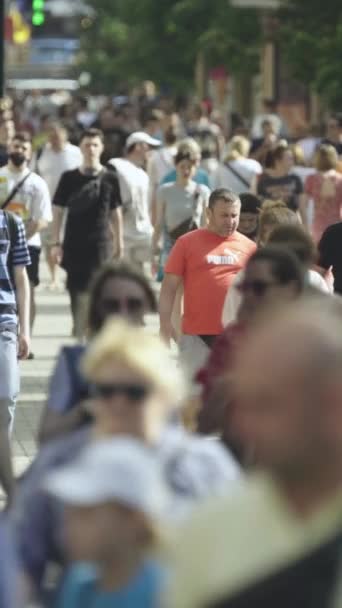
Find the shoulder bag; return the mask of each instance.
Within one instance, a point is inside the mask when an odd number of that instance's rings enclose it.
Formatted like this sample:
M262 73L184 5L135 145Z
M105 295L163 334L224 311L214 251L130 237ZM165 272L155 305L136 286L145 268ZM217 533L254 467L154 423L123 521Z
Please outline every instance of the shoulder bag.
M250 183L235 169L232 166L229 162L225 162L224 164L236 178L245 186L249 189L250 187Z
M26 181L31 174L30 170L22 179L21 181L16 184L8 195L5 201L2 203L1 208L3 210L7 207Z
M200 195L200 190L197 185L193 198L193 212L191 217L186 219L174 228L168 231L168 234L171 240L174 242L179 238L185 234L191 231L198 229L199 227L195 219L198 208L198 203Z

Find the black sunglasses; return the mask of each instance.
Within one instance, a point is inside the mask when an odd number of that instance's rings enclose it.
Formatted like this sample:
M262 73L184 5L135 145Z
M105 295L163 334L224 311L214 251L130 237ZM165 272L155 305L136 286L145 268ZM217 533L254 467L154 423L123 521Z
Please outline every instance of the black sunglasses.
M235 286L241 293L245 293L249 291L253 291L256 296L261 296L265 295L266 291L272 287L280 284L276 282L270 282L259 280L250 281L246 280Z
M145 399L150 392L150 388L147 386L142 384L126 383L97 383L92 385L92 393L95 398L100 398L106 400L120 395L125 397L131 401L139 402Z
M123 311L127 311L128 313L133 314L140 312L144 309L144 302L142 299L131 297L125 299L113 298L105 298L101 300L101 306L107 313L116 314L122 313Z

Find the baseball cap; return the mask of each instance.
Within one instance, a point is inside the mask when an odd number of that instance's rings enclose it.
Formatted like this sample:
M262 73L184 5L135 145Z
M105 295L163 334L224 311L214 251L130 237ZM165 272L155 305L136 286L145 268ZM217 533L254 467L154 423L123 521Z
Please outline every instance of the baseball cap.
M126 143L126 148L129 148L135 144L144 143L152 147L159 147L161 146L161 142L157 139L153 138L148 134L142 131L138 131L134 132L127 138Z
M138 510L151 517L161 517L168 508L170 499L167 487L164 481L161 467L158 463L153 452L136 439L122 437L113 439L99 440L86 447L74 462L47 476L43 484L45 490L67 504L78 506L94 506L113 501Z

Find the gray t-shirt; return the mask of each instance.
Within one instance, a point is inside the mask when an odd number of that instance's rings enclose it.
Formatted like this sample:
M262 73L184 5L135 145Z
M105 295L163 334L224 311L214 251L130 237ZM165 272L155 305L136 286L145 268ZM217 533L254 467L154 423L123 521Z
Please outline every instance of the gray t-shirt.
M157 192L157 204L163 208L164 212L164 223L167 230L171 231L187 219L193 218L198 226L200 227L203 213L209 201L210 191L207 186L197 184L192 180L184 189L176 183L168 183L160 186Z

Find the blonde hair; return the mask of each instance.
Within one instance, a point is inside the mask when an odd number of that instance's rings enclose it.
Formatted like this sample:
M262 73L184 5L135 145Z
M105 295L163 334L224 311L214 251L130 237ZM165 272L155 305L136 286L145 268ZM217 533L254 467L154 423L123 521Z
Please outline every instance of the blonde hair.
M286 203L280 200L275 201L269 200L264 200L259 216L259 230L258 239L259 243L264 243L264 235L266 231L266 227L272 226L275 227L279 225L289 224L296 225L300 223L296 213L287 207Z
M290 147L289 147L293 155L294 161L295 166L301 166L305 167L306 163L303 149L300 145L296 143L297 144L291 144Z
M173 406L185 396L185 383L183 375L172 360L168 349L158 337L150 334L146 329L133 326L122 320L110 319L92 341L82 361L82 371L90 381L95 381L100 367L107 362L117 362L134 370L145 378L148 383L167 398L168 402Z
M226 157L225 161L235 160L240 157L248 157L250 149L250 143L248 139L243 136L234 136L228 144L228 148Z
M201 158L201 150L200 146L194 138L188 137L180 141L177 146L177 154L184 154L189 153L197 157L197 158Z
M335 149L332 145L328 144L321 144L317 149L314 155L314 165L317 170L321 172L328 171L332 169L336 169L338 162L338 157L337 153Z

